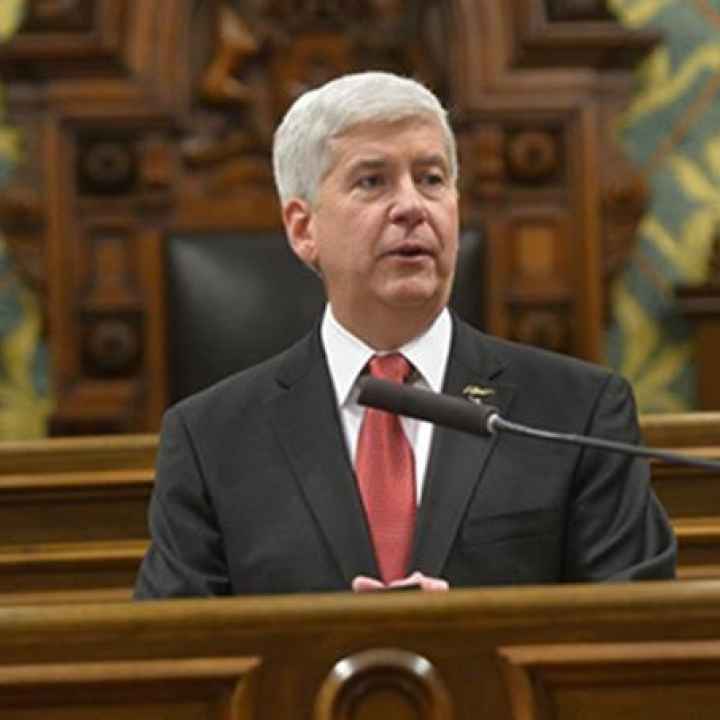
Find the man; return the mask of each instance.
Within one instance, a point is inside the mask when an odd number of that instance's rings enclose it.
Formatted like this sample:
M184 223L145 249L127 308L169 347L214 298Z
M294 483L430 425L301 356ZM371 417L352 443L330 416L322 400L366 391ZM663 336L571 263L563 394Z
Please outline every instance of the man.
M179 403L164 418L150 518L152 542L137 579L136 597L363 590L402 584L409 578L425 588L673 577L677 546L665 515L650 488L647 463L622 456L508 436L480 438L358 406L356 381L365 372L446 393L487 395L509 419L546 428L635 442L639 437L632 395L627 383L603 369L572 359L485 336L453 316L447 308L458 248L457 159L454 139L439 101L419 83L383 72L344 76L300 97L288 112L274 138L274 168L291 249L322 277L329 302L316 329L286 352Z

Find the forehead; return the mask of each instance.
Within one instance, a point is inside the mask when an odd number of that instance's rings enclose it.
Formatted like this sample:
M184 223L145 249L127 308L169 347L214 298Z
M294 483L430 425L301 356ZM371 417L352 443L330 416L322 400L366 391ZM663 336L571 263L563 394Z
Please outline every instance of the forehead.
M430 118L416 117L389 122L385 121L362 122L351 127L339 135L330 139L328 145L331 155L331 160L328 172L363 160L374 161L396 158L406 159L414 161L440 157L449 166L448 150L443 129L437 121Z

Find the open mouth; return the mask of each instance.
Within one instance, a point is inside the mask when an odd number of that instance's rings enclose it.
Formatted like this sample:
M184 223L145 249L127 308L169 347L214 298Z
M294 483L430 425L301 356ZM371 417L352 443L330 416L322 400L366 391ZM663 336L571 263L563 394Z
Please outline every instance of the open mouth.
M388 254L409 259L429 256L430 254L428 250L420 246L412 246L408 245L399 248Z

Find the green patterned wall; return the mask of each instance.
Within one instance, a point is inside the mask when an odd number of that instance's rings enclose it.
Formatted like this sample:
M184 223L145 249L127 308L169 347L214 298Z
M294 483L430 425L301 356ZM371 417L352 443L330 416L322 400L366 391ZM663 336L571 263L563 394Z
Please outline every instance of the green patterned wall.
M38 299L24 284L16 273L5 243L0 234L0 440L32 439L45 435L50 403L47 385L47 352L42 337L42 317ZM21 160L22 141L20 132L7 124L4 107L3 88L0 84L0 192L7 183L17 162ZM17 29L24 14L25 0L0 0L0 42L6 42Z
M639 69L637 93L620 126L621 141L639 167L644 170L651 192L651 204L639 230L636 247L625 271L612 290L613 321L607 337L608 362L632 382L642 412L676 412L696 407L692 331L679 313L673 296L676 285L699 283L705 280L713 236L720 227L720 0L608 0L611 7L627 27L660 30L665 41Z

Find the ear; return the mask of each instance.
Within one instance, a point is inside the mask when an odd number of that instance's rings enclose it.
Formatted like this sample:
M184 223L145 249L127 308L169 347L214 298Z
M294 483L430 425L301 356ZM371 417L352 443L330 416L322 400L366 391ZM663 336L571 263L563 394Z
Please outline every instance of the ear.
M299 259L314 270L317 268L317 244L314 236L312 222L312 210L308 202L294 197L284 205L282 212L283 220L290 246Z

